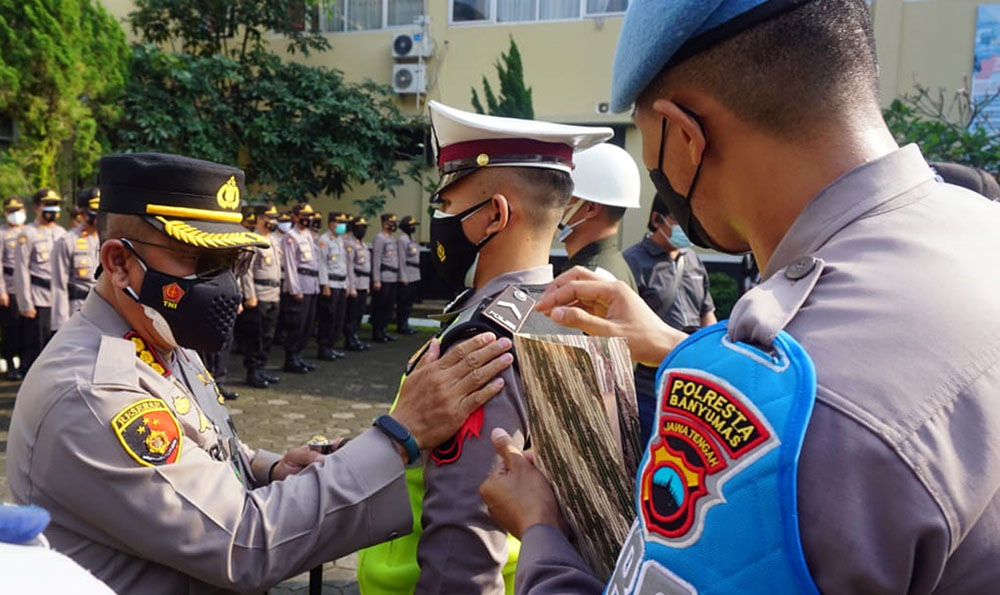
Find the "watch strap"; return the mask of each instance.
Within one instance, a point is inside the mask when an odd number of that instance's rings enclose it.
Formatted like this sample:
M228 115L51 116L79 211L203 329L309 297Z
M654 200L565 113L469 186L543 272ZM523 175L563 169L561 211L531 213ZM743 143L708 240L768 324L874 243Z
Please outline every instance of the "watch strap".
M383 414L376 417L373 422L373 425L394 441L402 445L406 451L408 456L407 464L412 464L420 457L420 451L416 441L408 429L395 419L387 414Z

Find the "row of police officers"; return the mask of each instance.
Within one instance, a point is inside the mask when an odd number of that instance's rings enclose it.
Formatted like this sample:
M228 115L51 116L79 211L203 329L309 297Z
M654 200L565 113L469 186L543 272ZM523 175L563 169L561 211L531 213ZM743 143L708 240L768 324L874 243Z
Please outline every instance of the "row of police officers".
M20 380L52 335L79 309L95 283L99 244L95 225L100 196L97 188L86 188L79 193L71 217L71 226L68 231L57 223L63 200L55 190L43 187L30 198L35 220L27 224L26 203L17 197L8 197L2 202L6 223L0 230L0 259L3 269L0 279L0 352L6 364L6 379Z

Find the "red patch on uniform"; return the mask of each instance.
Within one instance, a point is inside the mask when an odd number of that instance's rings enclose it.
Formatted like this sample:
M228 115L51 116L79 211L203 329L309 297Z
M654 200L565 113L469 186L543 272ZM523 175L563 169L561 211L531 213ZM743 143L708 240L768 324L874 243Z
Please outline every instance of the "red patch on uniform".
M484 421L484 412L483 407L480 407L468 418L453 437L431 452L430 457L437 465L444 465L453 463L460 458L463 446L466 439L472 436L477 438L480 437Z
M186 293L176 281L167 285L162 288L162 294L164 305L171 308L176 308L179 302Z

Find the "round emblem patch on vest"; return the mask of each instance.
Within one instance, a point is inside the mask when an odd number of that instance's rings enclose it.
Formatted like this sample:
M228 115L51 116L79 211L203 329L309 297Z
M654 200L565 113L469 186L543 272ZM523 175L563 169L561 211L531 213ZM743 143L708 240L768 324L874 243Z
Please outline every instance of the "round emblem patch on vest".
M724 502L722 487L725 482L780 443L768 422L748 398L723 379L699 370L671 370L658 387L659 412L656 429L640 471L639 500L640 515L650 538L674 547L687 547L698 541L704 526L708 508Z
M143 466L156 466L174 463L178 460L181 450L181 431L179 423L163 401L153 398L136 401L118 413L111 421L112 429L126 451L135 460Z

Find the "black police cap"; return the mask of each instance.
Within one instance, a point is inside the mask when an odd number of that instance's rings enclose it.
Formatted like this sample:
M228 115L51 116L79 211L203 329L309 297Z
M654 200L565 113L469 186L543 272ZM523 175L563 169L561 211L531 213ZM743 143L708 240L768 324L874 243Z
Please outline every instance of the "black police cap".
M97 211L99 207L100 197L100 190L96 187L86 187L77 194L76 201L76 206L81 209L85 209L93 211Z
M245 195L244 172L236 167L175 155L154 153L111 154L100 159L100 211L141 216L158 230L179 242L205 249L229 249L256 245L268 246L266 239L241 227L241 196Z

